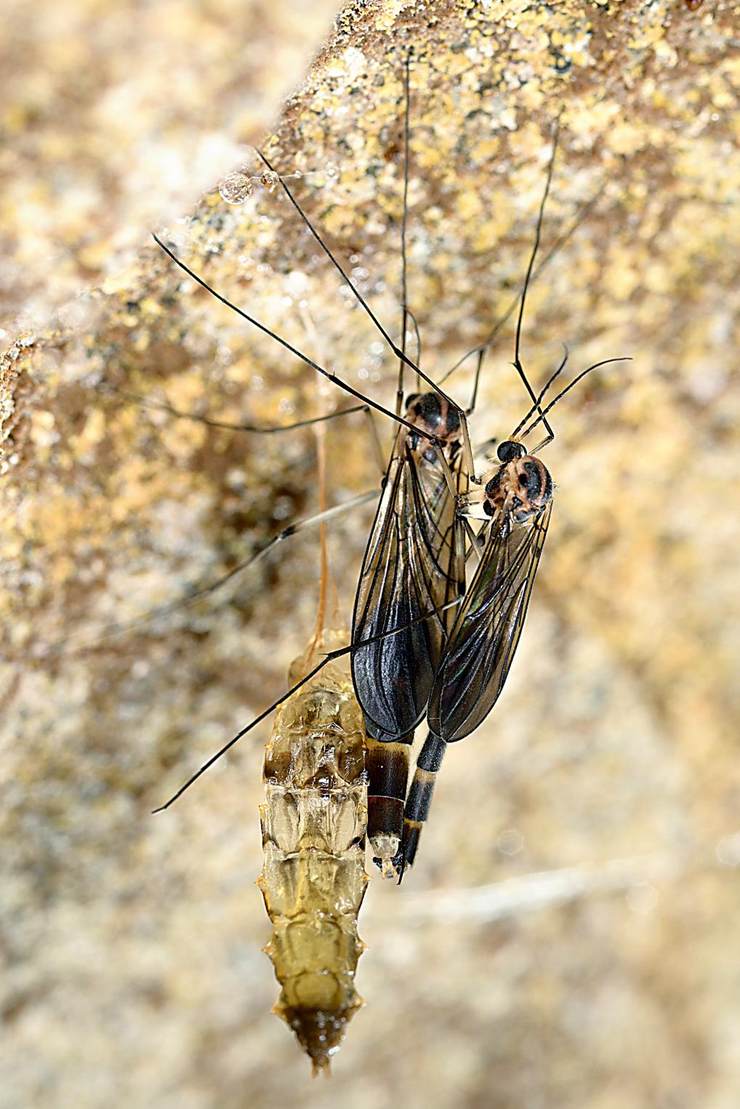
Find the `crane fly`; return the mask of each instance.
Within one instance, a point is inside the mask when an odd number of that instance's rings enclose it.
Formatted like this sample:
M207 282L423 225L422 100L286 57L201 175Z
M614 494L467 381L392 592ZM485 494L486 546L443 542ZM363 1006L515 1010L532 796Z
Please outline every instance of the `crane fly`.
M423 718L449 623L449 603L460 599L464 589L465 533L456 512L456 498L467 490L467 475L473 471L473 460L465 413L420 367L420 340L415 362L406 354L407 324L411 314L407 304L406 235L409 165L410 71L411 54L407 52L404 65L403 188L401 239L402 278L401 345L396 344L309 220L283 178L280 184L294 208L399 361L395 416L400 423L383 481L382 491L360 573L352 626L352 672L355 690L364 713L368 737L367 756L369 812L368 833L374 856L384 874L391 877L403 830L403 810L408 780L409 750L417 724ZM404 370L413 370L419 390L423 379L432 391L404 396ZM439 613L430 620L419 620L424 611ZM407 630L388 636L388 631L402 627Z
M600 367L623 359L609 359L593 364L579 374L527 425L566 363L568 352L546 383L533 406L509 437L497 446L497 467L482 476L480 485L463 500L459 510L483 523L477 537L485 542L479 562L455 616L430 697L427 718L429 732L421 750L405 806L402 844L394 863L400 878L416 858L422 827L428 818L435 784L448 745L466 738L481 725L494 707L504 687L520 639L551 518L554 486L550 473L536 453L555 438L551 429L540 445L530 451L518 437L526 438L540 422L546 423L546 414L587 374Z
M490 520L478 536L469 524L470 490L483 480L476 477L467 420L475 405L484 357L500 327L519 306L513 364L532 402L531 411L551 439L554 434L543 409L523 368L520 351L525 300L529 287L578 226L602 190L584 206L535 270L546 204L552 178L559 128L556 124L532 250L522 288L482 344L460 360L437 383L420 368L421 346L416 322L407 303L406 234L409 153L410 52L404 66L404 149L403 172L401 346L396 343L313 225L286 182L261 153L264 164L399 363L395 412L365 395L219 293L156 236L156 241L179 267L217 299L341 389L395 423L397 430L362 566L356 597L350 646L355 693L363 711L367 734L368 834L376 861L388 877L412 862L410 827L419 824L419 778L406 799L409 753L415 730L428 711L435 727L420 754L418 771L433 776L441 758L441 744L457 738L442 721L457 688L462 702L473 705L470 719L486 717L504 684L519 636L550 513L523 533L516 515L502 519L499 540ZM503 573L503 563L521 540L523 548L513 562L520 569L532 551L537 557L515 595L516 609L509 646L488 683L489 664L479 667L466 652L475 641L470 632L479 609L490 615L489 594ZM467 410L455 403L440 386L470 354L478 354L472 396ZM545 467L518 448L504 464L522 462L519 476L537 471L544 483ZM169 800L168 806L249 729L244 729L219 751ZM408 321L413 323L417 337L417 359L412 360L406 350ZM473 553L481 562L466 590L466 562ZM405 396L404 372L416 375L416 392ZM514 480L508 471L486 477L486 485ZM475 678L475 692L463 696L463 674ZM465 596L468 616L464 625L454 611ZM456 704L454 718L464 710ZM468 670L458 670L466 659Z
M391 412L330 372L221 295L181 261L164 242L156 240L173 261L213 295L278 342L312 368L376 410L393 419L399 428L362 570L351 643L362 646L362 659L353 669L355 689L373 736L368 754L371 806L369 837L386 873L400 843L408 769L408 749L416 724L423 717L447 624L449 605L460 598L464 584L463 532L455 510L456 498L467 489L462 473L472 470L472 454L464 414L406 353L406 322L409 315L404 290L402 346L396 344L306 216L284 179L278 176L281 187L317 242L354 294L400 362L396 412ZM388 544L379 538L387 535L386 520L400 519L400 565L412 572L386 580L388 587L378 598L373 583L378 580L377 567L372 565L377 551L384 566L390 565ZM389 655L410 676L410 690L396 681L385 701L386 715L379 721L376 674L378 657L382 668ZM404 366L414 370L419 384L424 379L434 392L407 397L405 414L401 414ZM408 164L409 58L405 67L404 274L405 270L405 223ZM388 752L400 747L406 754L390 764L392 812L389 819ZM264 155L260 155L269 173L275 172ZM389 653L386 645L395 640L399 645ZM428 544L423 559L421 542Z

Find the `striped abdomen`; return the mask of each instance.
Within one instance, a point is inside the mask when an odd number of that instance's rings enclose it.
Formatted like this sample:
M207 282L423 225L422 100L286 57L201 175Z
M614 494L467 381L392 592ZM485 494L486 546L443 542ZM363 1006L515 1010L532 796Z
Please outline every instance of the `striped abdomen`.
M403 834L400 849L394 863L401 879L406 868L414 863L423 826L428 817L437 776L447 748L447 742L429 732L418 757L415 772L405 805L404 815Z
M362 1002L354 987L355 968L364 946L358 936L357 918L367 883L364 854L367 825L367 788L364 769L364 732L362 712L355 697L346 660L332 661L278 709L264 760L265 802L260 808L265 865L258 881L274 931L266 948L282 988L275 1010L290 1026L313 1062L314 1070L324 1069L343 1038L346 1025ZM346 632L328 632L291 669L291 681L297 681L319 661L321 653L347 643Z

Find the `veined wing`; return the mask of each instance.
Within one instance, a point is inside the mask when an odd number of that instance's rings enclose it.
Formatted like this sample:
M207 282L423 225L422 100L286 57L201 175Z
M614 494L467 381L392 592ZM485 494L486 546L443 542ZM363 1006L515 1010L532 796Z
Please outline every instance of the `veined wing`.
M412 731L424 715L454 612L451 608L424 620L423 616L462 595L464 588L464 531L441 459L420 457L410 450L404 431L398 436L363 561L353 619L353 642L375 640L352 654L352 670L356 693L372 731L374 724L380 738L396 738ZM453 466L453 480L457 485L462 479L459 459ZM394 636L386 634L396 628L405 629Z
M552 507L550 502L543 512L528 524L513 527L506 531L492 530L478 567L454 623L430 699L428 719L431 732L449 743L464 738L478 727L492 709L504 686L520 637L549 523Z

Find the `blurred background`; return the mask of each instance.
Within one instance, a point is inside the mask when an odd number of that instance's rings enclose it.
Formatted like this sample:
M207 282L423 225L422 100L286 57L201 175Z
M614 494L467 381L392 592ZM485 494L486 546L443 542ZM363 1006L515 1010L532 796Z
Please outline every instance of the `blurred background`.
M728 3L523 4L380 0L349 3L41 3L4 5L0 41L7 86L0 116L3 356L0 364L2 861L3 1021L0 1068L3 1107L132 1105L197 1109L298 1105L735 1109L740 1075L738 660L738 392L732 359L738 338L737 77ZM481 731L448 753L417 864L400 890L372 876L362 913L358 987L367 1004L351 1024L329 1081L311 1081L309 1064L271 1008L278 991L262 947L270 933L258 891L261 748L269 729L257 729L166 815L149 815L204 759L284 689L288 665L312 634L318 574L317 531L307 529L199 606L180 607L116 636L102 634L236 565L287 524L317 510L315 444L310 430L259 437L174 418L151 401L236 422L286 423L348 402L177 272L149 238L156 228L218 289L379 402L392 403L396 370L380 337L280 192L263 181L250 143L261 142L389 329L398 330L403 58L413 45L408 293L423 336L422 366L436 377L485 336L522 286L558 112L562 133L544 229L543 253L568 236L531 289L522 350L529 376L541 383L568 345L573 373L600 358L632 356L588 379L555 409L557 438L543 456L557 485L553 521L516 663L498 707ZM491 345L472 429L476 443L511 433L526 405L512 370L512 321ZM351 415L330 425L329 495L338 502L379 482L365 420ZM341 615L347 620L371 509L337 517L330 540ZM472 385L467 364L448 383L464 403Z

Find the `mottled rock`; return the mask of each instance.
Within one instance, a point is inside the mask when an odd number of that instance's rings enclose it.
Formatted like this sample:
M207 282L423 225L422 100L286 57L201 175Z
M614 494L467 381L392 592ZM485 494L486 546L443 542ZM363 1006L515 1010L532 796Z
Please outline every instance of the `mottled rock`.
M737 70L730 3L649 3L387 2L348 4L264 149L291 186L387 327L398 329L402 57L413 44L408 297L421 329L424 368L436 376L482 339L521 286L556 118L562 112L560 145L544 232L545 253L587 206L582 222L533 287L524 324L523 362L540 383L568 345L573 372L602 357L632 356L584 381L554 412L558 440L545 453L557 487L552 525L519 655L500 705L482 730L448 754L416 867L400 889L371 882L360 927L367 946L357 985L366 1001L337 1060L331 1085L310 1083L293 1039L270 1014L275 984L260 948L269 933L258 891L260 750L269 729L259 730L164 816L148 811L283 687L285 670L311 633L318 562L315 531L289 541L219 595L100 644L101 627L135 617L256 551L271 534L317 505L311 430L261 438L175 419L122 393L229 420L276 424L350 403L184 277L148 239L151 208L137 225L137 250L95 282L103 264L85 259L73 237L64 297L88 271L91 287L49 324L15 334L1 371L2 486L3 928L11 964L4 977L4 1098L9 1105L102 1106L384 1105L732 1109L738 1088L736 935L738 651L738 392L730 370L737 343ZM272 180L256 181L242 204L229 203L218 189L227 171L259 179L262 166L249 154L220 168L197 206L156 207L164 237L219 290L360 389L393 404L395 360ZM477 443L511 432L527 400L512 371L512 323L492 345L472 426ZM373 485L377 473L364 419L348 415L329 434L329 485L336 500ZM235 35L219 39L220 81L232 91L228 125L209 123L226 144L257 136L268 109L253 110ZM345 617L369 519L364 511L336 520L333 560ZM37 263L27 296L58 305L57 275ZM131 91L167 93L173 72L142 64ZM124 189L138 191L137 158L120 159ZM208 35L178 20L185 54ZM198 70L190 93L200 103L214 90ZM81 55L102 56L87 26L80 34ZM465 401L471 384L467 368L448 384ZM16 234L33 260L39 243L25 224ZM275 60L279 95L297 81ZM121 144L101 127L94 139L104 152ZM268 12L290 25L294 5L276 4ZM102 245L130 218L116 215Z

